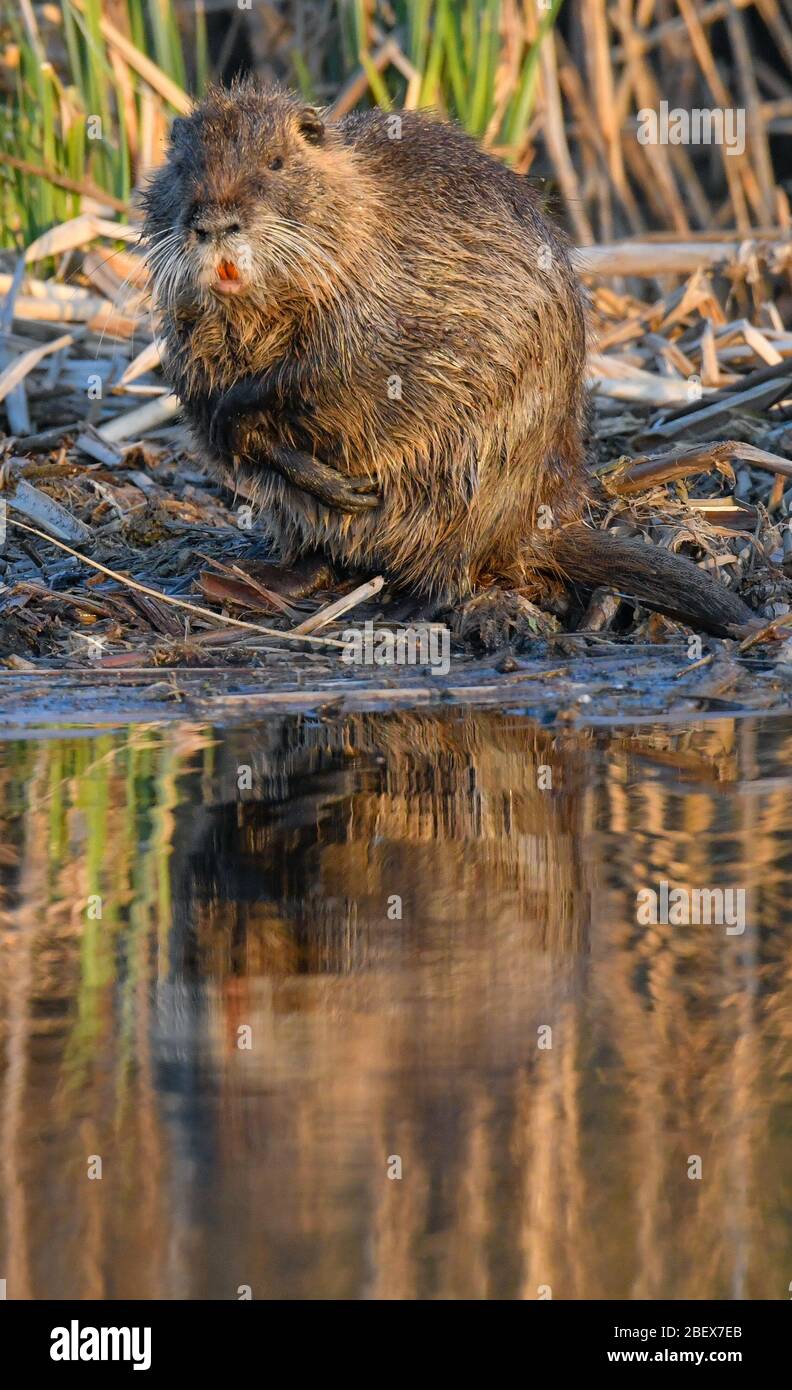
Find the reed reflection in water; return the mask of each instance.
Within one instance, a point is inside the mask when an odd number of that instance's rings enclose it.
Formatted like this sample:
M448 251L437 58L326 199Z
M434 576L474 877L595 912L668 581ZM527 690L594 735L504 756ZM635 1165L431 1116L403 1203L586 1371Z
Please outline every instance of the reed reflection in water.
M294 717L220 731L190 726L0 743L0 1270L10 1298L236 1298L241 1285L262 1297L474 1298L788 1298L792 1267L792 968L788 944L792 846L792 721L718 722L676 734L659 729L609 735L544 732L516 716L483 712L354 716L335 723ZM747 928L740 936L712 926L638 926L635 892L664 880L694 887L746 888ZM688 1177L691 1154L702 1158L701 1181Z

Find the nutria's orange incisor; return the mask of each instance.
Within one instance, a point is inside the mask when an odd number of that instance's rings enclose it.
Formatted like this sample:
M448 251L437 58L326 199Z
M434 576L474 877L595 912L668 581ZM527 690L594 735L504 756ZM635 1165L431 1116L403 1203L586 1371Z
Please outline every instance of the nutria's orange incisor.
M246 81L212 93L173 127L168 158L146 189L146 235L165 344L165 366L199 444L215 459L255 480L263 523L284 566L314 554L356 571L380 572L418 593L456 606L492 584L538 597L538 576L556 571L585 581L610 583L646 603L715 632L727 632L751 616L739 599L688 562L638 542L623 542L581 524L590 488L583 448L586 330L583 296L562 235L542 214L529 183L483 152L460 129L424 114L369 111L328 122L294 95Z

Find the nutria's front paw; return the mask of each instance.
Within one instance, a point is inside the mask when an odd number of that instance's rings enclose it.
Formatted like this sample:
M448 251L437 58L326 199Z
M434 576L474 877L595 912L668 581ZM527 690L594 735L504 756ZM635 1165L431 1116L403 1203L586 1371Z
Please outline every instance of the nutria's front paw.
M346 477L329 469L328 474L315 481L312 490L314 495L328 506L334 509L354 513L374 509L380 504L380 497L376 483L364 478Z
M376 508L380 501L376 483L368 478L347 476L314 456L303 451L281 448L271 450L270 463L289 483L316 498L330 508L353 513Z

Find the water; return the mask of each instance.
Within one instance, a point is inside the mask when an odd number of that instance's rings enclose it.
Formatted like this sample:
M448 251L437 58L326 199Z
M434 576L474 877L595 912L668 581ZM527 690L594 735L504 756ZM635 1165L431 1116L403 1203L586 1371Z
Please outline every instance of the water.
M680 731L546 732L514 715L480 712L354 716L339 722L290 717L224 731L187 725L0 743L0 1270L9 1298L236 1298L247 1285L256 1298L695 1298L788 1299L792 1267L792 982L788 930L792 855L792 720L718 721ZM745 928L638 924L635 894L665 880L680 886L745 890Z

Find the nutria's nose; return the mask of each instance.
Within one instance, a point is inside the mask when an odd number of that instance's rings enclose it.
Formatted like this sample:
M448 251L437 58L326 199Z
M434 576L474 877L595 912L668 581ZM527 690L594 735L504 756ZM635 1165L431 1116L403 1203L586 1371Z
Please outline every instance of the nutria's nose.
M215 211L205 211L192 217L190 224L199 241L206 241L211 237L218 238L240 232L241 228L239 221L231 219L228 213L219 210Z

